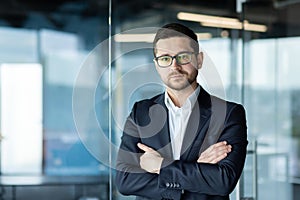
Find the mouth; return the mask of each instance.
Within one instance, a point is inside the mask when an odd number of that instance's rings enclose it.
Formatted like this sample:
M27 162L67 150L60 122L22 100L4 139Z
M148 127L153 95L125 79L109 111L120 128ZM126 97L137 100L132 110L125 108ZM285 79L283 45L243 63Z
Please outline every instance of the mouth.
M169 75L169 77L170 79L175 78L175 79L179 78L183 78L185 76L182 74L173 74Z

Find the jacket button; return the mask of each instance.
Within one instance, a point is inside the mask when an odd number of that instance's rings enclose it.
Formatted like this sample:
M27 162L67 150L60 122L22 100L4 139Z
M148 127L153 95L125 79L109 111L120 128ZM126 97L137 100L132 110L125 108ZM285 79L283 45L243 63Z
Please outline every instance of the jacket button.
M166 183L166 187L170 187L170 183Z

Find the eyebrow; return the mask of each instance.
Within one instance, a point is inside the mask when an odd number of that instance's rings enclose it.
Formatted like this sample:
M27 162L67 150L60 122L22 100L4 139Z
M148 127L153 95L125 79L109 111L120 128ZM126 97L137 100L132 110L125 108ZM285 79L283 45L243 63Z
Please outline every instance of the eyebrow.
M194 51L181 51L179 52L178 53L174 55L175 56L182 53L190 53ZM155 57L168 56L173 56L171 55L167 53L166 53L158 56Z
M172 55L165 53L167 54L163 54L155 57L167 56L171 56Z

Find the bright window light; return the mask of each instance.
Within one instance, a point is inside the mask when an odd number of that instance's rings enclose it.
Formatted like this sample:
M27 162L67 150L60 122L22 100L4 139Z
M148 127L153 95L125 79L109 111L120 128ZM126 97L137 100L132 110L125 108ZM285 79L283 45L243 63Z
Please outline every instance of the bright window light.
M181 20L191 21L198 22L203 26L214 27L219 28L240 29L244 28L244 29L248 31L265 32L267 31L267 27L266 25L258 24L250 24L246 19L243 24L236 18L223 17L206 15L200 14L181 12L177 13L177 18Z
M4 138L1 144L1 170L3 174L31 174L42 173L42 143L43 139L42 134L42 66L39 64L2 64L0 66L1 108L1 132Z
M115 42L143 42L152 43L154 39L155 35L155 33L149 33L147 34L116 34L114 37ZM212 34L208 33L196 33L198 40L201 40L208 39L212 38Z

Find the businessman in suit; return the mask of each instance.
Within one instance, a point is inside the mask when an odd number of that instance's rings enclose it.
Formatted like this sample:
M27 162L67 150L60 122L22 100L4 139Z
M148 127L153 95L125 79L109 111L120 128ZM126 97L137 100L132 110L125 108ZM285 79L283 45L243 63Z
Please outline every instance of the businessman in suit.
M116 186L123 195L134 195L139 199L165 199L222 200L228 200L239 179L243 169L246 155L247 139L247 131L245 111L242 105L220 99L209 94L197 82L198 70L202 68L203 53L199 51L199 47L197 37L193 31L187 27L176 23L172 23L164 26L157 31L154 41L154 61L157 71L165 86L165 92L152 98L136 102L125 124L117 161Z

